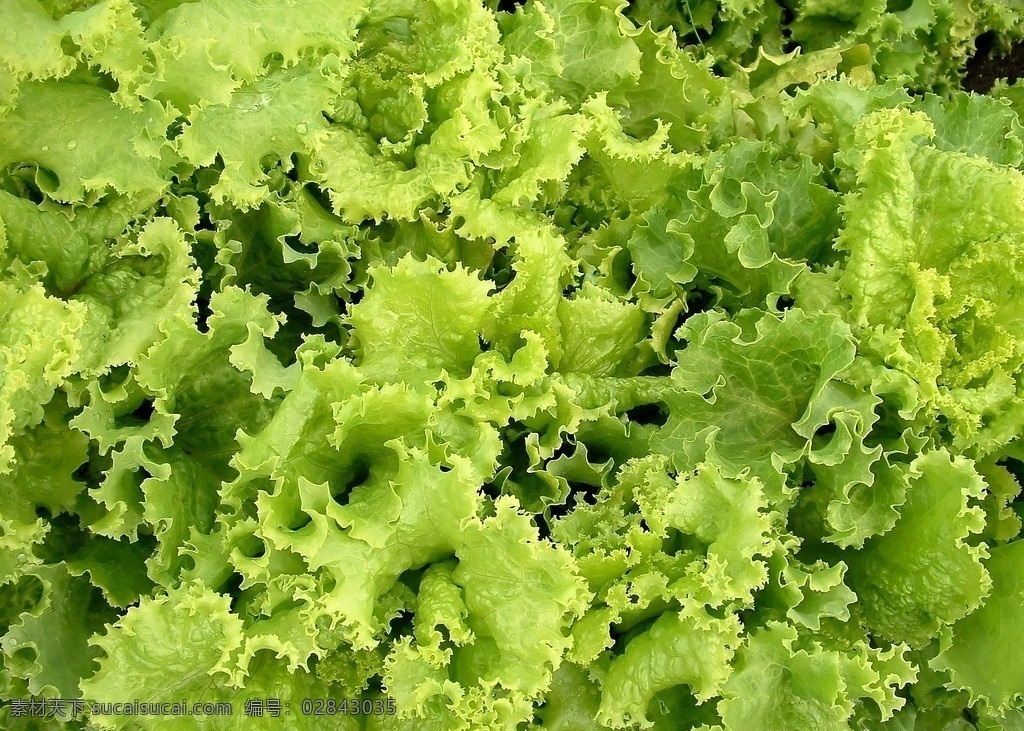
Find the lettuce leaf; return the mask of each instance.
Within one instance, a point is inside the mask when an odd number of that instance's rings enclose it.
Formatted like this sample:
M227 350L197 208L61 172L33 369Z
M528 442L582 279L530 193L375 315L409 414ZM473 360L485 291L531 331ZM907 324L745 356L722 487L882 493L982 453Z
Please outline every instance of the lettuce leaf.
M988 96L958 91L965 58L989 42L998 53L1024 35L1020 6L991 0L897 0L847 6L832 1L392 0L6 0L0 9L0 727L22 730L336 728L371 731L970 729L1018 729L1024 716L1019 652L1024 406L1024 137L1020 86L1001 81ZM208 704L219 713L107 712L131 701ZM43 718L29 711L64 698L86 704L78 719Z

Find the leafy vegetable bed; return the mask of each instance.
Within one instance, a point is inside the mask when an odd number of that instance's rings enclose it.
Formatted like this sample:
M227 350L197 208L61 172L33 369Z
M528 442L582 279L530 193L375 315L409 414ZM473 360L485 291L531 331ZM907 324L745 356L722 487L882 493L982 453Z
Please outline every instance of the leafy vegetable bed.
M503 9L469 0L1 0L0 5L0 636L0 725L9 729L628 729L764 731L1024 729L1024 541L1020 540L1024 467L1024 88L1001 83L986 97L957 91L964 62L980 35L1000 47L1021 35L1024 5L993 0L800 1L538 0ZM99 705L125 702L230 704L231 715L179 714ZM81 700L69 719L41 718L28 699Z

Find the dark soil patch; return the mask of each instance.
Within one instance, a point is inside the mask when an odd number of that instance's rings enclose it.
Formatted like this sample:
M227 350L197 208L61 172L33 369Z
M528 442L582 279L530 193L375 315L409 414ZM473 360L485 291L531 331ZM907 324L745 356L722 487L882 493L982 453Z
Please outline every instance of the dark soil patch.
M988 33L978 38L976 53L968 62L962 85L964 90L982 94L990 91L996 81L1003 78L1011 82L1024 77L1024 41L1020 41L1011 46L1007 52L1001 54L995 46L994 37Z

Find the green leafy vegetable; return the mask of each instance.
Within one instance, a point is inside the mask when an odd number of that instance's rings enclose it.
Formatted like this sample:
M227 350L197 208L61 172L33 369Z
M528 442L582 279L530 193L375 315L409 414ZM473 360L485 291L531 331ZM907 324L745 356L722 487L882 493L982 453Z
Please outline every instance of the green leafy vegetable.
M0 727L15 729L223 730L276 728L402 731L1009 729L1024 728L1024 662L1018 646L1024 619L1024 95L1005 81L986 97L959 91L964 65L980 37L1000 48L1024 35L1024 10L1013 2L912 0L851 5L821 0L530 0L520 5L484 0L4 0L0 5ZM40 716L57 701L74 702L72 714Z

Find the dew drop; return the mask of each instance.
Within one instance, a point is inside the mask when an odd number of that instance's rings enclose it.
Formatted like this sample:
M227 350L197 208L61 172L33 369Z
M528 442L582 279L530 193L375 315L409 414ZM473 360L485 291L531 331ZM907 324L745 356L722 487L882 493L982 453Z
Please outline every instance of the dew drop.
M296 132L301 135L304 135L308 133L308 126L304 123L299 123L295 128Z
M72 150L76 149L77 145L76 141L72 140L67 143L67 148L68 150Z

